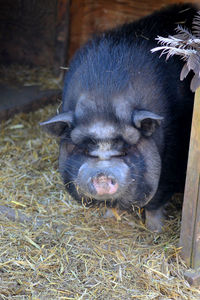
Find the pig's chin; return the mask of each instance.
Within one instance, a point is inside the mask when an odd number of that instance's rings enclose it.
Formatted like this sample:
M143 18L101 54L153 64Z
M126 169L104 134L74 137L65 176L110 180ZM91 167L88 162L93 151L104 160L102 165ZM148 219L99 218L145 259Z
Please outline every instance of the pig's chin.
M131 188L129 190L125 190L121 193L119 192L112 195L107 194L103 195L98 195L83 191L78 186L78 195L79 201L85 204L90 206L93 205L100 205L104 203L109 207L117 207L123 210L129 211L133 211L133 207L143 207L149 203L153 197L155 193L151 193L150 190L148 196L146 193L145 198L142 199L140 194L136 199L135 195L130 192Z
M124 187L120 187L118 191L112 194L96 194L98 193L93 189L89 190L91 191L86 190L79 185L77 188L78 192L78 195L81 201L84 199L85 202L91 205L92 204L100 204L104 202L105 203L109 206L118 206L120 209L129 211L133 209L134 206L141 207L143 207L149 203L155 194L156 193L156 189L152 189L151 185L146 184L143 188L137 191L134 184L129 184L128 186Z
M123 194L125 194L125 190L120 188L119 189L119 190L113 193L109 193L111 192L105 190L104 193L102 192L97 193L97 192L93 186L90 186L90 188L86 190L85 188L78 184L77 187L77 191L79 195L79 197L83 198L87 198L92 200L102 202L113 201L123 197Z

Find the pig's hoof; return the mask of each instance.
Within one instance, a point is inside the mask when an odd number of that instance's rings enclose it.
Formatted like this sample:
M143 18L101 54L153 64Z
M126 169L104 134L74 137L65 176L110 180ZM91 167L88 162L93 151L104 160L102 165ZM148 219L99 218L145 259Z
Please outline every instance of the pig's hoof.
M162 228L164 224L164 218L163 209L162 207L156 210L145 210L146 226L150 231L159 233L162 232Z

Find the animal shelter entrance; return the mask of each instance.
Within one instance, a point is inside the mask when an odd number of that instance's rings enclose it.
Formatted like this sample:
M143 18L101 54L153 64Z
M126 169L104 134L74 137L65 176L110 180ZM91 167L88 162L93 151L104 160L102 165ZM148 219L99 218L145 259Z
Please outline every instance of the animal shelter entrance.
M19 139L25 150L19 160L29 160L27 153L31 153L34 170L28 167L27 175L30 185L24 178L26 173L17 175L16 179L24 186L25 191L19 193L19 200L10 201L17 187L9 182L11 189L11 197L4 197L3 208L0 207L0 215L11 215L10 219L15 219L15 214L25 222L33 222L34 217L27 218L16 212L21 210L31 214L37 212L45 217L49 224L57 226L57 219L62 223L58 230L59 241L56 234L52 239L53 250L49 251L43 262L34 265L34 261L21 263L21 266L35 272L37 266L41 266L46 272L50 266L44 264L53 256L52 270L56 269L56 274L62 275L68 272L69 252L82 261L79 265L72 261L74 275L70 275L77 284L82 284L76 272L85 268L91 278L85 283L95 292L102 281L109 273L113 286L117 289L127 272L129 281L132 275L129 267L125 270L126 255L131 260L132 252L137 257L136 244L141 242L142 247L138 246L139 251L143 248L148 249L148 243L155 243L150 255L153 256L162 237L151 237L139 220L134 232L144 233L137 235L130 247L127 240L132 238L132 233L130 227L126 233L126 227L131 225L127 216L124 224L117 223L117 234L111 242L115 242L120 235L120 248L125 240L125 250L121 251L114 246L110 246L107 240L111 239L113 229L107 232L107 228L98 220L98 231L95 226L96 211L90 215L87 209L83 207L79 217L72 216L71 209L75 214L79 211L75 206L71 208L69 203L65 206L66 195L58 190L52 202L46 199L46 195L40 193L42 189L47 193L49 198L53 195L54 188L53 175L56 179L56 187L62 190L56 171L57 166L55 158L58 152L54 152L57 145L55 141L51 142L49 138L45 137L45 147L41 146L43 142L38 138L38 134L33 131L30 140L26 141L33 125L39 132L39 120L37 115L33 113L35 120L26 120L26 116L42 106L47 115L53 113L46 104L55 104L56 109L60 105L63 82L63 77L69 61L77 50L94 34L127 22L135 21L167 5L178 3L187 3L188 0L158 0L119 0L42 0L0 0L0 95L0 120L5 125L4 136L7 129L9 137L5 137L2 143L2 148L10 142L11 155L8 148L3 149L5 157L10 156L10 160L5 167L12 171L5 179L14 177L10 161L14 161L15 166L14 153L20 149ZM158 267L153 259L147 259L147 253L141 261L145 264L142 276L148 276L147 283L151 277L155 276L154 287L159 276L167 280L171 273L168 267L158 268L166 263L164 250L168 251L170 260L177 260L177 251L180 250L187 266L195 269L195 274L186 274L187 280L192 284L199 285L200 279L200 137L200 89L195 93L195 101L189 155L182 219L180 245L181 251L176 243L173 252L166 241L163 242L164 247ZM27 234L25 243L34 248L37 258L46 251L53 227L49 226L48 239L44 234L45 245L43 249L39 233L36 240ZM104 272L104 268L110 267L108 261L102 259L108 254L117 256L113 260L115 264L114 273ZM90 252L94 244L93 238L99 233L105 235L105 240L101 244L101 248L96 247L94 252ZM73 290L68 294L63 287L54 296L84 297L84 288L76 296ZM64 241L58 252L57 243L70 232L65 248ZM16 120L12 123L12 118L21 112L25 112L25 119ZM25 131L15 135L12 143L10 136L17 129ZM95 273L96 282L92 279L93 273L99 268L102 277ZM45 205L35 200L39 194L44 201ZM72 241L75 250L65 251ZM80 255L75 252L87 241ZM62 216L56 215L57 201L62 204L57 209ZM61 252L63 261L59 266L58 258ZM7 206L12 209L8 213L2 210ZM173 292L163 295L173 299ZM89 234L89 239L82 240L84 234ZM66 229L61 226L69 219ZM169 280L166 291L174 281ZM48 164L49 178L44 164ZM169 233L168 238L173 235L173 227ZM95 257L99 258L100 264L96 264ZM136 218L142 212L135 212ZM137 278L133 276L132 282L136 282ZM38 186L33 185L33 177ZM178 221L174 221L176 230ZM117 215L117 222L122 218ZM88 262L95 262L93 267ZM196 4L198 0L189 1ZM87 248L88 244L92 245L91 249ZM55 168L51 173L51 165ZM46 174L40 179L42 172ZM90 224L90 216L94 218ZM177 271L172 268L172 274ZM33 203L34 211L30 208ZM39 219L43 227L44 222ZM30 290L34 287L30 283ZM79 222L76 228L75 221ZM54 249L57 254L54 258ZM28 200L24 200L26 194ZM35 192L36 196L30 195ZM160 290L164 289L161 284ZM68 291L70 285L65 289ZM121 227L124 235L121 234ZM38 192L33 190L38 188ZM179 222L178 237L180 227ZM88 228L92 228L90 233Z

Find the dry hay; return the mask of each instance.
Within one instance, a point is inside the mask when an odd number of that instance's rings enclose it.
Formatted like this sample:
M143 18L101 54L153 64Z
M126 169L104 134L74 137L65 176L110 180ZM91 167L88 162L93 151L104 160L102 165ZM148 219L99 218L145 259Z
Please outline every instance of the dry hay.
M8 66L1 66L0 71L0 83L6 84L10 86L32 86L39 85L41 90L44 89L59 89L61 88L62 76L62 72L60 72L60 77L56 78L53 72L50 68L46 67L31 67L27 65L13 64L12 64Z
M54 113L55 107L50 106L42 110L27 114L20 114L2 124L0 142L0 184L1 202L0 227L0 299L145 299L200 299L200 291L192 287L184 280L183 273L187 269L179 254L178 242L180 226L180 213L175 206L171 205L171 215L162 234L154 234L148 231L143 225L140 214L137 209L132 215L125 213L121 216L121 221L103 218L105 208L96 208L88 209L79 205L68 197L64 189L57 170L58 166L58 145L56 141L40 130L38 123ZM2 213L4 206L14 209L11 213L16 212L16 222L6 218Z

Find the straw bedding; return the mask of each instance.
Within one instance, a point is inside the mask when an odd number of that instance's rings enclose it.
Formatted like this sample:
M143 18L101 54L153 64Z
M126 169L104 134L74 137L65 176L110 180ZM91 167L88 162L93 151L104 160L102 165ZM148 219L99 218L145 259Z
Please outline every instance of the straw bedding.
M171 299L200 299L200 291L190 286L184 279L183 272L187 269L179 254L178 244L181 212L177 205L171 204L169 208L170 215L162 234L154 234L148 231L143 224L141 211L137 209L132 214L122 213L121 220L104 218L105 208L86 208L79 205L66 194L58 172L58 142L40 130L38 123L56 112L56 106L49 106L33 113L16 115L13 119L3 122L1 126L0 149L0 191L1 195L0 218L0 299L145 299L154 299L158 300Z
M8 66L1 65L0 72L0 83L7 84L7 85L16 87L17 86L36 86L34 85L40 86L41 91L42 90L47 89L58 89L62 87L62 77L63 73L61 70L60 75L57 79L50 67L31 67L27 65L13 64L11 64ZM65 68L60 68L63 69L67 69Z

